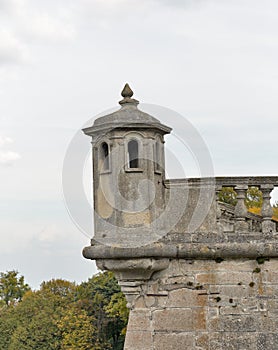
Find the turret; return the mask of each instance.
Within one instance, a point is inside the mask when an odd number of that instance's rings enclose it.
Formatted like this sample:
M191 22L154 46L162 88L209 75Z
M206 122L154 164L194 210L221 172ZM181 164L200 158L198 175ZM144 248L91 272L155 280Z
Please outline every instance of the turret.
M142 111L138 107L139 102L132 97L133 92L127 83L121 94L123 98L119 103L122 107L115 112L96 119L93 125L83 130L85 134L92 138L93 176L95 234L94 238L108 244L126 244L128 239L133 245L138 239L138 228L141 228L140 238L149 240L148 235L153 234L154 230L164 224L156 221L163 212L165 205L165 190L164 186L165 170L164 135L171 132L171 128L164 125L156 118Z

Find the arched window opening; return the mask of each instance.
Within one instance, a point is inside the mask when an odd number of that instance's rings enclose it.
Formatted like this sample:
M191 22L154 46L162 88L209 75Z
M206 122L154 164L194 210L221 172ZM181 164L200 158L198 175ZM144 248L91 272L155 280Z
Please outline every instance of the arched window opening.
M101 152L101 171L105 171L109 170L109 147L107 143L105 142L104 141L101 145L100 154Z
M155 146L155 169L156 171L160 171L161 167L161 146L159 142L160 141L156 141Z
M138 149L139 149L138 144L139 143L135 140L132 140L128 142L128 167L131 168L139 168Z

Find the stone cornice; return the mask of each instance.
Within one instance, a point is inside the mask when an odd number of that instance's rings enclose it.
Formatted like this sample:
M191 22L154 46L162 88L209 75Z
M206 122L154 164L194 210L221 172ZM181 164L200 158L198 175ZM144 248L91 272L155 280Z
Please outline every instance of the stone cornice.
M202 185L204 186L209 185L224 186L229 187L241 185L254 186L259 186L267 184L272 184L270 185L278 186L278 176L237 176L233 177L209 177L199 178L177 179L169 179L165 180L165 185L170 187L175 186L180 186L193 187Z
M278 258L278 237L270 240L245 242L223 242L217 243L213 242L201 243L181 243L177 244L173 243L154 243L144 247L128 248L106 246L101 244L92 245L84 248L83 253L84 257L88 259L119 259L152 258L158 259L164 258L173 259L177 258L190 259L215 259L219 257L226 259L237 259L244 258L255 259L261 256L272 258Z

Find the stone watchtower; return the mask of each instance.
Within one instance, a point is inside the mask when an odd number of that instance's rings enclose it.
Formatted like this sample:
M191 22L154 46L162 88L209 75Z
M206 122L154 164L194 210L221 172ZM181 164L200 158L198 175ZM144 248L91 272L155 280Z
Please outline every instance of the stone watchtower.
M126 350L163 350L176 349L201 350L214 349L246 350L251 349L278 350L278 247L277 224L272 218L272 209L270 203L270 193L278 183L278 177L226 177L165 180L164 135L170 133L171 128L162 124L155 118L137 109L138 101L132 98L133 93L127 83L122 92L121 107L118 111L96 119L92 127L84 129L85 134L92 137L93 163L94 213L95 233L90 246L83 250L84 257L95 260L100 269L114 271L131 309L125 345ZM263 202L261 217L247 212L244 200L248 187L259 187L262 194ZM224 187L232 187L237 195L236 206L218 202L218 193Z
M132 98L133 93L127 83L122 92L123 99L119 102L121 106L120 110L97 119L92 127L84 129L84 133L92 137L93 151L93 179L95 214L95 239L102 243L110 245L121 244L128 246L140 245L149 241L152 234L154 224L159 225L157 221L165 207L165 189L164 185L165 176L164 135L170 133L171 129L161 123L155 118L137 108L139 102Z

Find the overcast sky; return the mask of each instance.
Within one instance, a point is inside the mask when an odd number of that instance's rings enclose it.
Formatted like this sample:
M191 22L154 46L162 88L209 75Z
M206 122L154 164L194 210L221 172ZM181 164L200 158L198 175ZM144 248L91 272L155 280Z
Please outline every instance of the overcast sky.
M81 254L82 247L89 244L90 233L85 235L79 231L71 220L63 201L62 186L62 167L65 154L74 135L88 120L103 111L116 106L124 83L129 82L138 100L172 109L185 117L199 132L210 152L216 175L277 175L278 85L278 2L274 0L136 0L0 0L0 236L0 271L17 269L33 287L37 288L42 281L59 277L79 282L88 278L96 271L93 263L84 259ZM174 139L168 139L168 146L182 159L184 150L176 145ZM176 123L169 114L167 124L175 128ZM175 170L171 169L169 175L175 175Z

